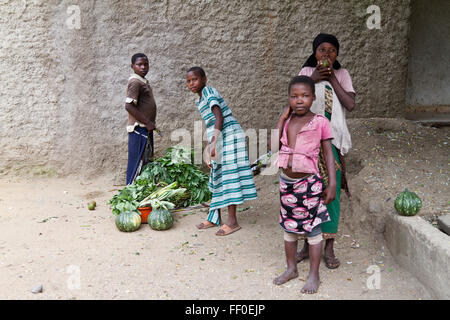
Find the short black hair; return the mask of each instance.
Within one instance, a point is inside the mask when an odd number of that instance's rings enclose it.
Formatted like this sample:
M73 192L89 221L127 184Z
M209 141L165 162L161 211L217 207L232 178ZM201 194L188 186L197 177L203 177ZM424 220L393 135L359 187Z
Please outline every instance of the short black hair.
M315 85L314 81L311 77L302 75L300 76L296 76L292 78L289 84L288 91L290 94L291 87L296 84L306 84L310 86L313 94L315 94Z
M199 74L200 76L204 78L205 76L206 78L206 74L204 70L203 69L203 68L196 66L192 67L187 71L187 73L192 72Z
M148 61L148 57L145 54L141 53L137 53L133 55L131 59L131 62L133 65L138 58L142 58L142 57L147 59Z

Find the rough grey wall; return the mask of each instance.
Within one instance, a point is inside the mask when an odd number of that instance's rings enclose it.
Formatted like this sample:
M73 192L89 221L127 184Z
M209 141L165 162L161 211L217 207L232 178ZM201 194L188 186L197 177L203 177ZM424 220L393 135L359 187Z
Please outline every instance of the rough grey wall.
M406 104L412 106L433 106L450 105L450 73L446 72L450 67L450 61L449 57L450 47L450 1L446 0L435 0L431 1L419 0L414 0L411 4L411 12L409 40L409 49L408 78L406 96Z
M312 39L320 32L335 33L341 43L340 61L351 73L357 93L357 110L348 117L393 116L401 114L404 103L407 66L407 45L409 0L393 1L384 0L376 1L381 10L381 29L368 29L366 8L374 1L344 1L322 0L318 1L224 0L83 1L69 0L0 0L0 96L0 173L39 173L52 174L124 172L127 158L126 114L123 105L127 80L130 73L130 56L136 52L144 52L149 56L151 68L148 77L153 87L158 107L157 125L166 133L164 138L155 138L158 153L172 144L168 138L172 129L181 128L191 130L200 117L194 106L195 97L185 88L185 72L190 66L200 65L205 68L210 84L221 92L244 128L274 128L281 109L287 102L286 88L290 78L298 73L302 64L312 51ZM70 15L66 9L71 5L80 5L80 29L70 29L66 23Z

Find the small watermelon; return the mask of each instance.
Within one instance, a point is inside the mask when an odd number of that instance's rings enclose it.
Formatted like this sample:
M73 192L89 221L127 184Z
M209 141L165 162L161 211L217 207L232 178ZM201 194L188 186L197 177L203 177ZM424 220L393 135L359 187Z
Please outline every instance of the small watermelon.
M152 211L148 218L148 223L151 228L155 230L166 230L172 227L174 222L174 219L172 215L169 210L160 208L159 208Z
M138 230L141 224L141 219L140 214L135 211L126 211L121 213L116 217L115 222L116 225L119 230L123 232L132 232Z
M405 189L405 191L399 194L396 199L394 205L395 208L398 213L403 216L414 216L420 210L422 206L422 202L420 198L418 197L416 193L408 191L408 189Z

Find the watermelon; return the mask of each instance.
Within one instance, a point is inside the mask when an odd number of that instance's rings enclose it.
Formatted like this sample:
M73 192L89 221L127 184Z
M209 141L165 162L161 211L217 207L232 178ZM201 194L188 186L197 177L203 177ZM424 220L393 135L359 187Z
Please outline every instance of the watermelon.
M174 222L173 216L172 215L169 210L161 208L156 208L158 209L153 210L150 215L148 219L148 223L151 228L155 230L166 230L172 227Z
M138 230L141 224L141 217L139 213L135 211L124 211L117 216L115 220L115 223L118 229L123 232L132 232Z
M422 206L422 202L420 198L418 197L416 193L408 191L408 189L405 189L405 191L399 194L396 199L394 205L395 208L398 213L403 216L414 216L420 210Z

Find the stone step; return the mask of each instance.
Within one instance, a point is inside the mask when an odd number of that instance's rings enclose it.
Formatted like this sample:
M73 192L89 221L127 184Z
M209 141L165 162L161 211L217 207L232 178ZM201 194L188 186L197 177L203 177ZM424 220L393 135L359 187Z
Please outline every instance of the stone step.
M405 110L405 118L409 120L429 125L448 126L450 125L450 106L417 106L415 107L410 107Z
M450 215L445 215L438 217L438 228L448 235L450 235Z

